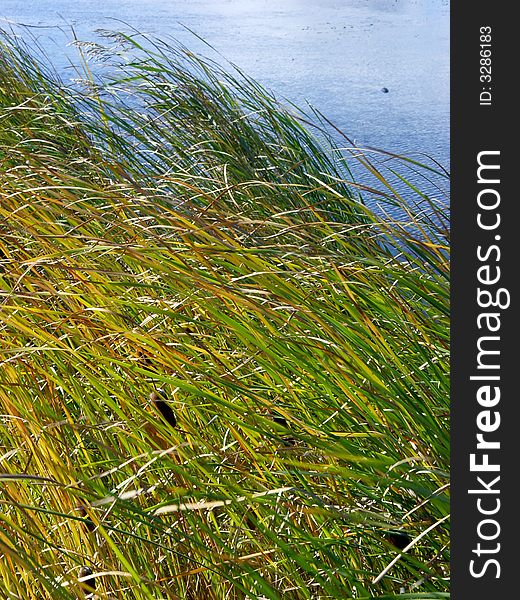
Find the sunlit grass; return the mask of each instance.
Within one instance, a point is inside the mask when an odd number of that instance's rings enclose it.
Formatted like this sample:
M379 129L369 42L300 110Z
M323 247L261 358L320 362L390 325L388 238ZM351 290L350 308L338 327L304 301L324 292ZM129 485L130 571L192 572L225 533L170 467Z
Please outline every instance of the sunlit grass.
M81 46L82 55L109 62L103 80L83 62L75 89L65 87L7 36L0 43L0 414L0 590L6 599L84 598L81 580L95 583L98 598L144 599L317 598L447 598L449 586L448 470L449 466L449 244L443 198L429 198L408 182L409 169L440 178L431 168L386 155L335 152L326 121L284 107L269 93L238 71L228 72L185 49L118 33L108 39L109 47ZM367 199L402 209L399 223L367 208ZM347 166L357 160L367 171L367 180L353 182ZM405 198L390 182L396 173L408 191Z

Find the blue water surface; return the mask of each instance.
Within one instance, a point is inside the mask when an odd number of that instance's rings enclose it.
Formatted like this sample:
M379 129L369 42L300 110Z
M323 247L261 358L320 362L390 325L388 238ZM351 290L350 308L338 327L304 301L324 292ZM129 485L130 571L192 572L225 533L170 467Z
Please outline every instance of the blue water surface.
M447 167L449 163L449 5L447 0L316 0L174 0L59 0L0 0L0 27L5 28L14 22L30 25L29 31L36 37L60 72L67 77L68 58L76 54L69 45L72 27L79 39L92 40L97 29L126 29L127 25L156 36L171 36L196 51L216 57L188 28L207 41L225 57L280 96L304 106L308 103L316 107L360 146L373 146L412 156L420 160L427 154Z

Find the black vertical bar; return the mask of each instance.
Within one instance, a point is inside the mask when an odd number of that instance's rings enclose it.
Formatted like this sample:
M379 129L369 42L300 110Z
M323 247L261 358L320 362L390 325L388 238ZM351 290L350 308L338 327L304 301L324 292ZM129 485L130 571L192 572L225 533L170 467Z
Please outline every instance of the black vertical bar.
M517 464L520 441L518 409L520 397L515 379L520 376L516 361L519 329L513 283L520 273L516 242L520 241L517 206L520 200L518 189L513 190L513 176L520 177L520 167L514 170L513 161L520 152L511 148L518 145L518 110L513 111L519 74L516 22L506 3L481 1L459 2L451 0L451 162L452 267L451 360L452 401L452 600L485 600L520 597L518 580L520 568L514 565L520 533L516 481L520 479L520 469Z

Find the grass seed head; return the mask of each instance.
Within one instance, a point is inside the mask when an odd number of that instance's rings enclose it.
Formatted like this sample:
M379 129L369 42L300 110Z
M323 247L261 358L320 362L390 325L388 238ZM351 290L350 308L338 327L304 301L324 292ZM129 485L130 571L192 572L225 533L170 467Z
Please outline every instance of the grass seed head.
M88 519L88 515L85 504L78 504L76 508L76 509L78 513L84 520L84 524L88 531L92 532L95 530L96 526L93 521L89 518Z
M411 540L410 536L403 532L389 532L386 537L387 541L399 549L402 550L410 544Z
M152 392L149 397L149 398L152 403L160 413L164 420L173 428L175 428L177 424L177 420L175 414L173 410L167 401L163 392L159 391L160 392Z
M88 566L84 566L80 569L79 576L80 579L87 578L80 582L81 586L85 589L85 596L90 598L95 590L96 586L96 582L95 577L90 577L93 573L92 569Z

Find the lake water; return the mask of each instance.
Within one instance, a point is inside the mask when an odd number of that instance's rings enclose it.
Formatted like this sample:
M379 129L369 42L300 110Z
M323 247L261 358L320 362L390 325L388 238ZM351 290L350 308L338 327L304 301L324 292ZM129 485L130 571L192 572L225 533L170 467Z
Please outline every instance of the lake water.
M75 53L66 46L72 25L80 39L93 39L96 28L119 29L126 27L118 19L142 31L160 36L172 36L196 51L211 53L186 27L191 29L206 40L228 59L281 96L303 105L307 102L315 106L360 146L374 146L420 158L417 153L429 154L445 166L449 165L449 4L447 0L308 0L188 0L37 0L0 0L0 27L6 28L9 22L28 24L60 71L65 69L67 52L71 56Z

